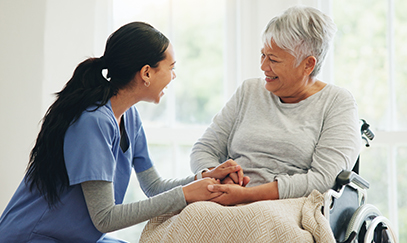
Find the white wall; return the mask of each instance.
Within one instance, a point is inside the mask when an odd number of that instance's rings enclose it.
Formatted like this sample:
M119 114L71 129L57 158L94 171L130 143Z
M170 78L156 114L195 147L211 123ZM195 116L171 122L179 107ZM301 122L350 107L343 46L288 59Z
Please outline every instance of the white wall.
M2 212L22 179L28 162L29 155L39 130L39 123L49 105L53 102L54 97L52 94L60 90L70 77L77 64L89 56L102 56L106 39L111 30L109 9L111 4L111 0L86 0L54 1L38 0L34 1L16 0L0 0L0 7L0 105L0 212Z
M44 29L46 0L33 1L15 0L0 1L0 31L1 35L0 44L0 112L1 116L0 127L0 211L4 208L23 176L28 159L30 149L33 144L38 129L37 125L41 117L42 85L44 78Z

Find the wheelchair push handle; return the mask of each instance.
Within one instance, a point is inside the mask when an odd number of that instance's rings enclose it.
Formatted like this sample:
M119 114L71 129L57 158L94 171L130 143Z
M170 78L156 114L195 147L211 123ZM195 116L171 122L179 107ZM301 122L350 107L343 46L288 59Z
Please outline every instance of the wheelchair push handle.
M369 129L370 125L363 119L361 119L362 124L361 127L361 131L362 139L365 140L366 143L365 146L368 147L370 146L369 141L369 140L373 140L374 136L375 136L373 132Z

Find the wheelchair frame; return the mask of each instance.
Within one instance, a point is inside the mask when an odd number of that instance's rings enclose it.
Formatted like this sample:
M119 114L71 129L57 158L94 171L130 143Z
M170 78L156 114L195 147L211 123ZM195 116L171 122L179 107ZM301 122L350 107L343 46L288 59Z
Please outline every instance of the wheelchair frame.
M345 243L350 242L358 243L385 242L397 243L398 239L389 220L383 216L375 206L366 203L367 195L367 189L369 189L369 183L359 175L359 162L360 158L358 158L353 171L343 171L337 176L335 187L325 192L325 200L323 208L323 213L330 224L332 230L336 241ZM369 140L373 140L374 135L365 120L361 119L361 132L362 138L365 142L366 147L370 147Z

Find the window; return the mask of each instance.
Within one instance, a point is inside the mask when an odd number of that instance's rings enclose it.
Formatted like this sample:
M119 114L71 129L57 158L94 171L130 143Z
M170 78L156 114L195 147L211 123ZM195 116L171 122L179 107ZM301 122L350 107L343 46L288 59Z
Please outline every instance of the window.
M370 182L371 186L368 192L368 202L378 207L383 214L391 220L398 233L400 242L407 242L407 214L406 195L404 187L406 185L405 174L407 167L406 147L407 141L406 133L407 123L407 104L405 94L407 90L407 51L403 44L407 36L407 18L401 10L407 8L407 2L400 0L372 0L352 1L346 0L344 1L332 1L333 16L338 28L338 32L336 36L334 54L334 75L335 83L350 90L356 98L359 108L359 116L369 122L376 133L376 137L370 148L361 151L361 165L360 174Z
M224 23L225 1L213 0L199 1L199 8L196 1L182 0L162 0L154 1L132 0L114 0L113 5L114 29L132 21L146 21L162 32L168 37L174 46L176 59L176 79L172 81L166 90L160 104L140 103L136 105L140 113L147 136L150 154L160 174L165 178L180 178L191 174L189 163L189 157L191 146L201 135L210 122L212 118L222 107L225 101L224 94L223 74L224 66ZM131 241L138 240L145 223L113 233L119 238ZM137 179L133 178L125 199L126 202L132 202L146 198L138 185Z

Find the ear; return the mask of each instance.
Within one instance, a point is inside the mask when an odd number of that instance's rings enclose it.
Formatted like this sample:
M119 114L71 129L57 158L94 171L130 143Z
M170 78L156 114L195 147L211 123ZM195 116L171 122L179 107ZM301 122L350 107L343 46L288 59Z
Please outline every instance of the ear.
M315 67L317 59L313 56L308 56L308 57L304 59L305 64L304 69L304 75L305 73L308 77L311 74Z
M149 80L151 76L151 72L152 68L148 65L146 65L142 67L140 71L140 75L143 81L149 81Z

